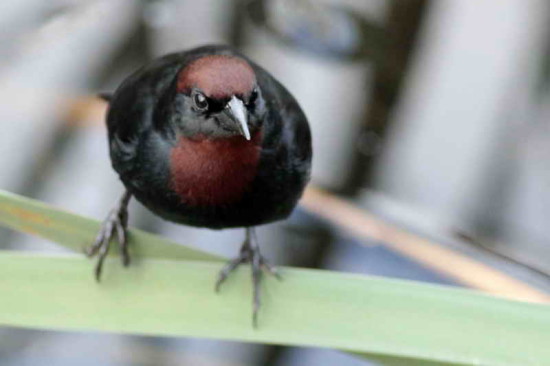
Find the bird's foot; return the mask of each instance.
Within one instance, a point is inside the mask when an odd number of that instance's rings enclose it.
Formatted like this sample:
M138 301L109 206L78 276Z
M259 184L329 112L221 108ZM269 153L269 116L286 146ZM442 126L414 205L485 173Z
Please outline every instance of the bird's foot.
M95 278L99 283L100 280L104 261L108 254L111 244L112 239L116 237L120 248L122 261L124 266L130 265L130 257L128 247L127 225L128 219L128 213L127 208L129 200L131 196L127 191L122 197L117 204L111 211L101 226L100 230L93 244L86 248L85 252L88 257L99 256L95 268Z
M237 257L226 264L220 272L215 286L216 292L219 292L221 286L231 273L241 264L250 263L252 271L253 293L253 326L257 327L258 312L260 307L260 286L262 274L262 270L264 270L275 277L280 280L282 279L277 269L273 266L261 255L259 247L254 234L253 229L248 228L246 238Z
M277 278L282 279L276 267L272 266L260 253L259 250L254 251L245 243L242 247L239 256L229 261L220 272L216 284L216 292L218 292L221 286L230 274L241 264L251 263L253 271L253 277L255 268L258 272L263 269Z

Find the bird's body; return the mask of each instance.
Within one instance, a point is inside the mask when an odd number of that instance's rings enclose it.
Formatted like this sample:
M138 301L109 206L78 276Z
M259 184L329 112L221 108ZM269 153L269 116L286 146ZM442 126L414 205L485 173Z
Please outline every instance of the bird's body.
M310 133L306 119L294 98L267 72L228 47L211 46L166 56L144 67L129 77L113 95L107 118L112 163L126 187L144 205L163 218L188 225L212 228L241 227L255 226L287 217L295 206L309 178L311 151ZM186 136L179 127L195 119L195 115L185 106L166 105L178 97L178 76L197 63L219 55L228 65L229 71L221 67L221 72L231 72L231 59L245 60L252 68L264 105L261 114L251 121L256 127L249 141L241 135L211 136L200 127L193 134ZM222 86L214 89L222 98L226 97ZM213 78L218 75L206 75Z
M165 219L188 225L218 229L234 227L246 227L246 238L239 255L221 271L216 289L240 263L251 262L254 287L254 322L259 306L259 284L262 268L276 274L274 269L261 255L252 227L285 218L292 212L309 179L312 152L310 132L306 117L291 94L265 70L231 48L224 46L206 46L159 58L128 77L109 99L107 122L111 161L127 190L106 220L95 242L88 250L89 255L99 254L95 277L99 280L103 262L108 252L111 238L116 235L120 244L125 266L130 260L126 231L128 203L133 196L153 212Z

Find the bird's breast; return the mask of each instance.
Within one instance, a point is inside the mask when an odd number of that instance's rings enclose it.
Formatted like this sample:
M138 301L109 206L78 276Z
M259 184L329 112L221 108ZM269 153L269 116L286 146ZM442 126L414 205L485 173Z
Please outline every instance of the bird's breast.
M257 131L249 142L241 136L213 139L202 137L191 138L182 136L175 147L171 150L170 161L171 188L181 199L184 204L195 206L212 206L227 205L238 201L250 187L252 182L256 176L261 150L261 133Z

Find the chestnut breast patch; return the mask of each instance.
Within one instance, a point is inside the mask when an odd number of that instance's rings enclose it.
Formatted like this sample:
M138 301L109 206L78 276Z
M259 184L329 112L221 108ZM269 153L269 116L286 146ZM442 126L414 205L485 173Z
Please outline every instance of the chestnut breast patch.
M170 158L171 188L181 199L183 203L194 206L211 206L231 204L239 200L247 190L256 176L260 155L261 132L257 132L249 142L241 136L235 136L227 138L211 139L203 137L197 138L182 137L176 146L172 149Z

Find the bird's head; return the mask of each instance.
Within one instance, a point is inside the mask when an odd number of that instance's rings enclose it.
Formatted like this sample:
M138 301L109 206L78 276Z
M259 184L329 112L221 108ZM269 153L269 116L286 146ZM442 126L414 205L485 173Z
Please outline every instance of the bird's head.
M172 114L177 118L175 122L180 133L187 137L202 136L214 139L242 135L247 141L260 129L265 109L265 104L259 88L254 70L246 60L237 56L219 55L208 55L195 60L179 70L175 82L175 110Z

